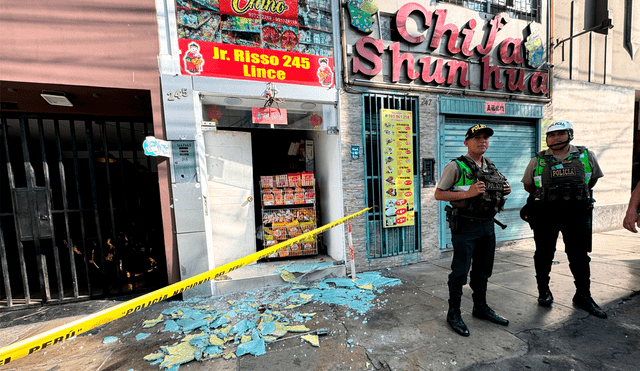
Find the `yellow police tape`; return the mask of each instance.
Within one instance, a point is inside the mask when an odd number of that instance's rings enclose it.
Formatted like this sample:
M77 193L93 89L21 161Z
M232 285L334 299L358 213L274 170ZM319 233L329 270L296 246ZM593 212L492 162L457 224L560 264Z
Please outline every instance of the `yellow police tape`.
M170 285L128 301L103 310L86 317L10 345L0 349L0 365L4 365L12 361L43 349L49 346L59 343L99 326L125 316L173 296L253 262L266 257L283 248L310 237L315 236L326 230L330 229L364 213L372 208L366 208L353 214L293 238L214 269Z

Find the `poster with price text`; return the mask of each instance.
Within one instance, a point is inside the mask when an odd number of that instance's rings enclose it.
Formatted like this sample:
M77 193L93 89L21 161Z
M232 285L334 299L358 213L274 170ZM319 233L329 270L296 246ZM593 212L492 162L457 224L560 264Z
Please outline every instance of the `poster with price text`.
M380 113L381 121L381 150L383 174L382 179L384 224L384 228L414 225L415 220L414 209L414 179L412 113L408 111L382 109Z

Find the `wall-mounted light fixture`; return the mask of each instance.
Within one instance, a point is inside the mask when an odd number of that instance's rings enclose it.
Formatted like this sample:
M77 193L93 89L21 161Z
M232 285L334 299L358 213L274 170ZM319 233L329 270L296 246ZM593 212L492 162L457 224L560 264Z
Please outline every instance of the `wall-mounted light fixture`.
M243 102L242 99L235 97L228 97L224 100L226 104L233 105L238 105L242 103Z
M559 46L565 42L584 34L592 31L599 32L606 30L612 29L614 26L611 18L606 18L598 25L589 29L583 31L568 38L561 40L557 39L555 44L552 43L553 49L557 48Z
M50 105L72 107L73 105L69 99L66 96L64 92L46 91L42 91L41 95Z

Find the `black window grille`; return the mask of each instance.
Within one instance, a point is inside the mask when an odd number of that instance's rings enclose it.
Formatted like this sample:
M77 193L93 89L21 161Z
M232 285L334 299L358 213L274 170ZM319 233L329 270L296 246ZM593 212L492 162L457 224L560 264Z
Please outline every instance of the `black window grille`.
M420 197L419 174L419 135L418 98L412 97L372 94L365 94L362 101L363 117L363 157L365 169L365 202L368 207L379 206L368 212L366 228L367 238L366 246L368 258L379 258L421 252L420 231ZM381 135L380 109L388 109L412 111L413 131L414 197L415 226L384 228L384 213L382 189L383 176L380 139Z

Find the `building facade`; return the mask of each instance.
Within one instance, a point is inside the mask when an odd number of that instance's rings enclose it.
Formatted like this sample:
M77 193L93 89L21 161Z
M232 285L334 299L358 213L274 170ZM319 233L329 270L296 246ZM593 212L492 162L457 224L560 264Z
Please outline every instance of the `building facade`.
M330 1L301 1L285 0L266 3L259 2L166 0L158 8L160 43L160 78L162 83L166 137L173 147L172 172L172 196L181 278L187 278L230 262L339 218L343 215L338 122L338 93L340 82L336 72L340 70L338 4ZM344 259L344 241L340 227L324 233L321 239L310 239L274 254L270 259L284 259L325 254L336 260ZM222 292L223 281L213 281L188 291L185 295L209 295Z
M488 155L509 180L514 190L497 219L508 227L496 227L499 244L531 237L531 230L518 216L527 195L519 183L528 160L543 147L546 124L559 118L573 122L577 143L595 151L606 175L595 188L594 232L619 228L631 187L640 179L638 135L638 27L633 25L639 9L634 0L601 2L540 1L372 1L284 0L271 2L195 0L164 0L139 4L135 12L126 3L93 1L88 4L48 2L29 10L30 18L18 3L3 3L0 28L9 44L0 60L2 116L0 192L0 253L4 285L0 293L7 307L112 295L153 288L147 282L172 283L215 268L368 207L368 213L352 221L352 237L344 224L270 256L268 260L289 261L306 257L348 262L348 239L353 238L356 272L446 257L451 245L443 205L432 198L440 172L450 160L467 152L462 140L468 127L483 122L495 130ZM185 292L185 296L204 296L228 291L225 281L212 281ZM337 264L336 274L347 273L350 264Z
M553 95L552 114L553 118L569 120L574 126L576 134L575 143L587 146L597 154L605 175L594 189L595 206L594 215L594 232L620 228L629 197L629 192L639 179L638 160L638 116L640 96L640 62L638 56L640 29L637 24L640 14L640 4L636 1L553 1L553 18Z
M0 288L0 310L143 292L164 285L174 263L167 161L144 156L142 145L146 135L164 136L157 62L158 40L155 1L140 1L133 9L129 2L93 0L35 2L3 1L0 7L0 29L2 44L0 59L0 257L3 284Z
M363 270L440 258L450 247L450 233L447 227L443 203L436 202L433 195L439 175L447 162L467 152L463 144L465 131L475 123L485 123L495 131L487 156L493 160L512 185L513 192L507 199L505 210L496 217L508 228L496 228L497 240L503 243L532 236L531 230L518 216L527 196L519 182L527 163L539 148L541 124L550 117L552 101L548 6L537 2L521 2L506 7L495 4L448 1L430 2L379 2L372 14L368 6L349 2L343 13L345 70L345 85L341 92L341 106L352 108L341 111L343 177L351 186L345 193L345 203L354 207L379 205L367 220L359 220L355 246L359 247L356 269ZM407 114L404 130L388 122L388 116ZM348 157L348 147L362 147L364 160L354 160ZM363 15L356 10L368 12L369 27L361 27ZM408 128L413 141L404 143ZM403 217L412 213L412 220Z

